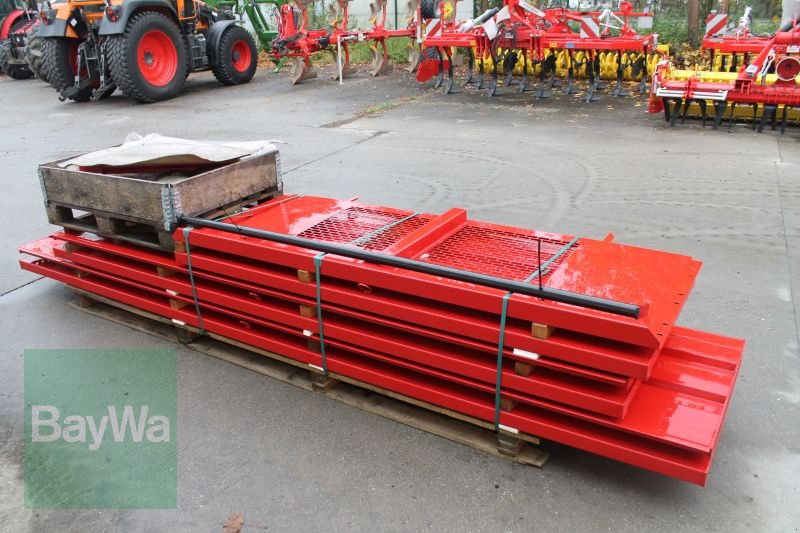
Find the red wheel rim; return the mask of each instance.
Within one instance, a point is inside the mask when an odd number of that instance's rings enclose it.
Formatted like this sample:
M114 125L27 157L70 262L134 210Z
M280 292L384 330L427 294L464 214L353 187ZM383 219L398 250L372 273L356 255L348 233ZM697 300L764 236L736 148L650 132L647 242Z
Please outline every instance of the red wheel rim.
M243 40L236 40L232 47L232 64L234 69L240 72L244 72L249 69L252 59L252 55L251 50L247 43Z
M785 56L776 64L775 71L780 80L789 82L794 80L800 73L800 61L798 58L791 56Z
M139 69L145 81L151 85L161 87L170 83L175 77L178 67L178 56L176 47L168 35L160 30L151 30L144 34L139 43L137 51L137 57Z

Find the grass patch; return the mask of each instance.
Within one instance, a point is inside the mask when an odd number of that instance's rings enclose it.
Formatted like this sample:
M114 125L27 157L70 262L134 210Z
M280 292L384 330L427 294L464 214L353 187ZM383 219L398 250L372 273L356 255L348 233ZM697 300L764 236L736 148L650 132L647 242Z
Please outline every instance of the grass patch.
M416 99L416 96L409 96L407 97L402 97L397 99L384 102L369 107L362 111L361 115L365 117L375 117L385 112L399 107Z

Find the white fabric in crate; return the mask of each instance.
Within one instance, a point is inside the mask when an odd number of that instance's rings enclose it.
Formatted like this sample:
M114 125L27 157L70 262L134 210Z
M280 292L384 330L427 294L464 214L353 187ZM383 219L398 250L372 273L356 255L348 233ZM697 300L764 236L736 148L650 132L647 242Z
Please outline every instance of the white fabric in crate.
M58 164L63 168L74 165L83 167L108 166L164 165L164 166L223 162L251 157L277 150L275 144L282 141L269 141L265 140L237 142L231 141L201 141L162 136L158 134L150 134L143 137L135 133L130 133L122 145L84 154Z

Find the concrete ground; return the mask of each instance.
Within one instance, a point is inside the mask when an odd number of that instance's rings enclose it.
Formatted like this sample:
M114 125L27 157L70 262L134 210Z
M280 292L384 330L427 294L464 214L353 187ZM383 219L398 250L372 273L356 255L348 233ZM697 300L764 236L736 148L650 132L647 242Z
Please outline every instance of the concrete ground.
M274 530L594 531L797 531L800 526L800 354L798 343L800 292L800 132L755 134L745 126L715 132L693 123L669 130L660 117L647 116L644 100L605 98L588 106L562 97L533 104L529 95L509 95L490 100L472 93L446 96L419 86L405 73L374 79L361 76L340 85L322 78L291 88L286 77L261 70L250 85L222 89L209 75L192 76L183 97L154 105L136 105L119 96L94 104L58 103L53 91L37 81L15 82L0 78L3 112L0 276L0 531L219 531L226 515L243 511L247 524ZM455 206L466 207L474 218L598 238L611 231L622 242L692 255L705 263L680 324L747 339L745 359L707 488L701 488L551 443L551 459L544 469L520 466L294 388L183 348L179 350L179 489L177 510L55 511L23 509L22 464L23 418L22 351L27 348L96 347L167 347L171 344L68 308L70 294L56 282L38 279L18 269L15 246L48 234L36 171L37 164L118 143L131 131L210 139L280 139L286 192L349 198L434 213Z

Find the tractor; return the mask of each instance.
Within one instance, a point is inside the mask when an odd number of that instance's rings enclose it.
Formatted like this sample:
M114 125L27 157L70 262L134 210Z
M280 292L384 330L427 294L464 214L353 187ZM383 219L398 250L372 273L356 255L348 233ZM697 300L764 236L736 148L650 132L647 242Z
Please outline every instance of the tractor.
M13 79L25 79L33 77L35 72L31 70L26 57L27 32L37 25L38 20L35 10L15 0L0 0L0 70Z
M47 80L59 93L61 99L81 102L106 98L118 88L128 97L143 103L151 103L175 97L179 94L189 73L210 69L221 84L234 85L250 82L255 72L257 64L257 48L254 40L233 11L217 9L198 0L68 0L64 2L50 4L41 10L38 37L42 39L42 63Z

